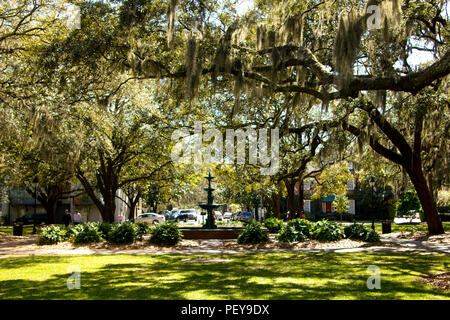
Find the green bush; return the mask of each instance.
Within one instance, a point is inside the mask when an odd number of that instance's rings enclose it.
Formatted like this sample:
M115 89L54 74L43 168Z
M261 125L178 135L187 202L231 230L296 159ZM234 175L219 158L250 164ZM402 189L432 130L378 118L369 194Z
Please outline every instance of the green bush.
M99 224L98 223L98 228L101 233L103 239L108 240L109 238L109 234L114 224L107 222L103 222Z
M359 224L355 223L353 224L345 227L344 229L344 233L346 238L360 240L364 240L370 230L362 224Z
M45 227L44 227L40 229L39 234L37 241L38 246L39 245L48 245L55 244L62 241L66 240L66 238L68 231L69 230L64 227L59 225L53 225Z
M261 224L254 220L252 220L247 223L245 228L242 233L238 235L237 242L240 244L259 243L268 241L269 238L267 233L263 230Z
M278 233L283 228L284 224L282 220L274 217L270 218L269 218L264 221L264 225L268 230L271 233Z
M344 229L344 233L346 238L365 241L366 242L376 242L380 241L380 237L378 233L368 228L362 224L353 223L355 224L348 226L347 225Z
M274 213L272 211L268 210L269 211L265 212L264 217L266 220L272 218L276 218Z
M379 242L381 240L379 235L376 231L372 230L370 230L367 234L363 240L366 242Z
M131 222L125 222L123 223L113 224L111 229L108 235L108 241L112 243L120 244L129 243L133 243L137 238L137 228L135 224Z
M142 240L143 236L150 233L151 228L147 223L143 222L137 222L139 223L135 223L136 229L136 240Z
M305 212L306 219L310 221L314 221L315 219L315 214L311 212L305 211L304 214Z
M286 225L288 226L284 226L277 237L277 240L283 242L289 242L302 241L308 238L303 234L304 233L298 231L291 225Z
M418 212L422 210L420 202L418 197L415 191L413 190L408 190L402 194L398 202L397 209L397 214L401 216L408 216L410 211L418 211Z
M315 224L305 219L295 219L288 222L288 225L292 226L298 232L302 233L306 238L310 238L311 237L311 233L313 229L314 225Z
M150 241L151 243L169 245L175 245L183 239L183 235L179 229L177 224L170 220L163 223L159 224L155 227L151 229L150 234L151 234Z
M321 241L336 241L340 240L343 236L344 234L341 228L335 222L331 222L327 220L324 219L315 223L314 226L312 233L312 238Z
M77 225L72 228L71 229L71 240L75 243L87 243L100 242L102 239L102 234L99 229L99 224L97 223L84 223L86 224L81 224Z

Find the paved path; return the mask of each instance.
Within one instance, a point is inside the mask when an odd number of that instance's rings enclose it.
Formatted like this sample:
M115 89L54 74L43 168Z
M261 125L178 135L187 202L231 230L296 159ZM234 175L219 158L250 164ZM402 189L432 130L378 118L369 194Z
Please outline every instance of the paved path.
M403 239L390 238L381 236L382 241L386 243L396 244L400 246L403 250L416 251L434 252L439 253L450 254L450 243L437 243L425 241L419 241Z
M229 254L252 253L260 253L265 252L272 253L295 252L334 252L338 253L357 252L424 252L450 255L450 244L435 243L431 242L396 239L382 236L382 245L376 246L366 243L359 247L349 248L265 248L238 246L240 247L229 248L220 240L203 240L193 247L185 246L180 246L176 248L168 247L153 247L125 248L121 247L113 248L72 247L40 246L35 246L35 238L29 238L21 237L16 240L0 243L0 258L5 258L15 256L56 255L88 255L93 254L114 255L123 254L146 255L171 254Z

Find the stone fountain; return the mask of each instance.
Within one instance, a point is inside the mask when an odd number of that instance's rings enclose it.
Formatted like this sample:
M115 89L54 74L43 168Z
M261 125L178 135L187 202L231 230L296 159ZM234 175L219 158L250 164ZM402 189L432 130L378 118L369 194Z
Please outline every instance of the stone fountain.
M236 239L241 232L242 232L243 228L239 227L220 227L218 228L215 224L215 219L213 214L213 210L223 205L219 204L214 204L213 202L214 198L212 193L215 189L211 187L211 180L215 178L209 173L207 177L205 177L208 181L208 187L203 189L207 192L207 203L199 203L198 205L203 209L207 211L207 219L205 223L202 228L196 227L183 227L179 229L183 233L184 239L188 240L191 239Z
M213 209L215 209L223 205L221 204L213 204L213 200L214 198L212 194L212 192L216 189L211 187L211 180L215 179L211 175L210 171L207 177L205 177L208 181L208 187L203 189L208 192L207 193L207 203L199 203L199 206L207 211L207 218L206 222L203 226L202 228L205 229L217 229L217 226L215 224L215 219L213 213Z

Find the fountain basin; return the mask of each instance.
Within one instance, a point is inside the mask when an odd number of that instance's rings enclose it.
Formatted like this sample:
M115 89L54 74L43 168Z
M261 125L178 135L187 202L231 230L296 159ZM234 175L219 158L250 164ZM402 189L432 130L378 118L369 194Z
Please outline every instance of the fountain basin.
M216 229L206 229L195 227L184 227L180 228L185 240L204 239L237 239L238 235L244 230L244 228L238 227L219 227Z

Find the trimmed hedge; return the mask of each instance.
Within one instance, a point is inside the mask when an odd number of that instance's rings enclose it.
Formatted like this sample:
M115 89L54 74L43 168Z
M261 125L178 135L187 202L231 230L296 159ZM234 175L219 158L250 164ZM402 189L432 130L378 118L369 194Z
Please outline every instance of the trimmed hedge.
M151 233L150 242L155 244L170 245L174 245L183 240L183 235L179 229L177 223L170 220L160 224L150 230L150 235Z
M268 241L269 239L268 235L262 228L261 224L255 220L251 220L246 224L245 228L242 233L238 235L237 242L240 244L254 244Z
M37 242L38 245L49 245L58 243L64 241L71 241L75 243L93 243L105 240L112 243L132 243L138 240L142 240L143 236L149 233L152 228L147 224L142 222L138 223L128 222L118 224L105 222L101 223L95 222L89 222L84 224L80 224L72 227L65 227L58 225L53 225L44 227L39 230L39 236Z
M288 225L293 227L296 231L302 233L306 239L311 237L311 233L314 227L314 223L311 222L305 219L295 219L288 222Z
M306 240L307 238L302 232L298 231L291 225L287 225L282 228L282 229L277 237L277 240L281 242L293 242Z
M134 223L128 222L118 224L114 224L108 234L108 241L112 243L121 244L126 244L135 242L137 238L137 228Z
M313 239L315 239L321 241L337 241L343 238L344 234L342 230L338 224L334 222L331 222L327 220L322 220L315 223L311 234Z
M344 230L345 237L350 239L361 240L367 242L376 242L380 241L380 237L378 233L361 224L354 223L354 224L345 227Z
M67 240L68 230L69 229L59 225L51 225L41 228L39 231L39 235L37 240L37 244L40 245L49 245L56 244L63 241Z
M102 234L99 229L99 223L92 223L88 223L82 224L77 225L70 229L70 233L71 235L70 239L75 243L90 243L99 242L103 240Z
M274 217L264 220L264 225L268 230L271 233L278 233L283 228L284 224L282 220Z

